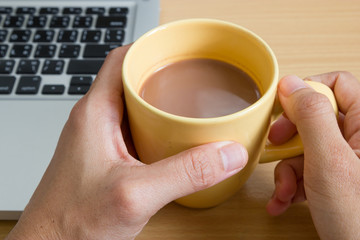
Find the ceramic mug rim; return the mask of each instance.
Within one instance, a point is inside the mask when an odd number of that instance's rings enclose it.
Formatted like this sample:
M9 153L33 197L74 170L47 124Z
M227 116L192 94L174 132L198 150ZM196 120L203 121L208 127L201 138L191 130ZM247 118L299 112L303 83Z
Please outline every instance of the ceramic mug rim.
M124 59L123 65L122 78L123 83L129 92L141 105L157 115L159 115L164 118L171 119L172 121L195 124L215 124L215 123L227 121L238 118L253 111L270 100L274 91L276 92L278 81L278 65L276 57L274 53L267 43L263 39L253 32L243 27L233 23L217 19L195 18L190 18L192 19L179 20L161 25L149 31L136 40L129 49ZM253 38L262 45L269 55L274 69L271 83L268 88L257 101L248 107L236 112L227 115L207 118L200 118L186 117L169 113L161 110L148 103L134 90L129 82L128 74L130 62L129 57L141 42L146 41L147 37L157 33L155 32L166 30L167 28L179 25L187 24L190 23L197 23L218 24L237 29L245 33Z

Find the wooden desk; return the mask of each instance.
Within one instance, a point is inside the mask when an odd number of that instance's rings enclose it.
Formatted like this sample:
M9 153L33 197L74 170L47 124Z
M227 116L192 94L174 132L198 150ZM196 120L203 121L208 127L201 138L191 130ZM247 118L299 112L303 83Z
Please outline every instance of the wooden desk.
M161 23L181 19L198 17L217 18L233 22L248 28L262 37L273 49L278 58L280 69L280 76L288 74L295 74L303 77L314 74L338 70L346 70L351 72L360 80L360 1L356 0L341 1L337 0L304 0L298 1L276 0L255 0L251 1L231 0L161 0ZM255 172L238 194L222 205L212 209L202 210L197 210L185 208L173 203L158 212L151 220L137 239L142 240L152 239L163 240L184 239L188 240L235 239L267 240L272 239L318 239L311 217L306 204L297 204L291 207L288 212L279 217L270 217L265 210L265 206L273 191L273 169L276 164L272 163L264 165L259 165ZM16 222L10 221L0 221L0 239L3 239Z

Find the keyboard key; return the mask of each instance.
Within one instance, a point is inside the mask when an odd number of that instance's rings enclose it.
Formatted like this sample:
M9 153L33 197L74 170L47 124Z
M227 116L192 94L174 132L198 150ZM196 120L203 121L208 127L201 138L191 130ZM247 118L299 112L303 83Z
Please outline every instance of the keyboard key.
M124 39L124 30L120 29L116 30L107 30L105 36L105 40L103 41L107 42L122 43Z
M58 42L76 42L78 34L78 31L76 30L61 30L58 35L57 43Z
M81 37L81 42L99 42L101 38L101 31L99 30L84 30Z
M90 16L75 16L73 24L73 28L90 28L92 24L93 20L94 19Z
M65 62L62 60L46 60L44 63L43 69L42 70L42 74L61 74L63 71L64 66Z
M21 60L19 63L17 70L17 74L36 74L38 70L40 62L38 61L40 60Z
M13 60L0 60L0 74L10 74L12 71L14 67L15 63L15 61Z
M1 44L0 47L0 56L1 58L5 57L8 49L8 45L5 45Z
M121 46L122 45L114 44L113 45L107 44L87 44L85 47L83 57L86 58L105 58L111 50Z
M27 25L25 25L29 28L44 28L47 22L47 17L43 15L41 16L30 16L27 22Z
M0 30L0 42L4 42L6 39L8 32L7 30Z
M54 57L56 50L56 45L41 45L39 44L36 49L35 52L35 58L50 58Z
M33 7L18 7L16 11L16 14L34 14L36 11L37 10Z
M68 16L53 16L50 23L50 28L65 28L69 26L70 21L70 17Z
M70 85L73 86L81 86L85 85L89 86L91 85L93 80L91 76L75 76L71 78Z
M9 41L12 42L28 42L30 38L31 34L31 31L29 30L13 30L13 31L10 36Z
M0 14L11 14L13 10L11 7L0 7Z
M81 14L82 12L82 8L80 7L65 7L63 10L63 14Z
M80 45L77 45L63 44L60 49L59 57L62 58L77 58L79 56L80 52Z
M16 92L16 94L37 94L37 92L38 92L41 80L41 77L39 76L24 76L20 78L18 86Z
M92 14L101 15L105 14L105 8L103 7L88 7L86 10L86 14Z
M102 65L104 60L72 60L74 59L70 60L67 71L67 74L97 74L100 69Z
M70 86L68 92L68 94L73 95L83 95L87 93L90 88L90 86Z
M55 7L42 7L44 8L40 8L40 12L38 13L43 14L55 14L59 13L59 8Z
M50 85L44 85L42 90L42 94L49 95L59 95L63 94L65 90L65 86L60 84L54 84Z
M86 94L90 87L92 83L92 77L90 76L75 76L71 78L70 85L68 93L71 94Z
M15 77L11 76L0 76L0 94L10 94L12 91L15 81Z
M55 34L54 30L37 30L34 35L33 40L35 42L52 42Z
M96 28L125 28L126 24L126 17L124 16L99 16L96 23Z
M126 15L128 12L129 11L128 8L124 7L112 7L114 8L110 8L109 13L111 15Z
M7 15L7 17L5 19L3 27L8 28L20 28L22 26L25 19L24 16L20 15L22 16L13 16Z
M28 58L31 54L32 49L32 45L26 44L27 45L22 45L18 44L20 45L13 45L13 46L10 52L10 57L15 58Z

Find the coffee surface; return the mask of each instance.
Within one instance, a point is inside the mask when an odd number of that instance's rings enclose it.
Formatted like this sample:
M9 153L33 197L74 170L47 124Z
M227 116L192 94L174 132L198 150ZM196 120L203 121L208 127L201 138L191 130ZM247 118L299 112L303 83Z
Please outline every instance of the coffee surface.
M173 63L160 68L145 80L138 94L147 102L157 108L166 112L184 117L201 118L219 117L231 114L241 110L251 105L260 98L260 92L255 82L250 76L240 69L227 63L221 61L209 59L189 59Z

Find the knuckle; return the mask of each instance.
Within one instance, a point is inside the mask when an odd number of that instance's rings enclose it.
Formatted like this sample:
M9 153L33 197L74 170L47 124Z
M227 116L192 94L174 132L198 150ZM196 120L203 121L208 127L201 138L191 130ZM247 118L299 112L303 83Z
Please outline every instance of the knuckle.
M283 169L287 166L287 164L286 160L282 160L284 161L280 161L276 166L274 170L274 180L278 180L280 177L280 173L282 170Z
M335 72L337 73L337 78L340 79L355 78L355 76L351 73L347 71L339 71Z
M94 104L91 103L91 99L90 97L86 95L77 102L72 109L69 115L69 117L67 123L71 125L75 129L83 128L86 124L91 118L91 115L94 114Z
M114 58L119 58L119 56L123 56L124 52L123 48L122 47L118 47L113 49L108 53L107 58L111 59Z
M346 121L344 124L346 125L344 126L346 129L345 134L345 138L350 142L353 144L353 143L356 145L351 145L351 146L356 148L360 148L360 104L359 107L353 110L348 112L346 115Z
M139 190L139 186L133 183L127 181L118 184L115 189L115 193L113 194L112 203L111 205L115 206L116 211L118 212L119 216L125 216L128 222L132 222L133 223L137 222L142 221L142 217L140 217L144 215L144 206L140 203L143 201Z
M316 92L312 92L305 95L298 99L298 100L295 104L294 109L296 113L297 113L299 118L303 119L304 118L311 118L333 113L333 110L330 103L328 99L325 95Z
M70 124L76 128L82 126L81 120L80 120L84 114L84 100L82 99L80 99L74 106L71 111L69 116L68 123L69 124Z
M354 151L355 153L360 151L360 125L358 125L357 128L356 133L351 136L348 141L349 144ZM359 158L360 156L360 155L356 154L358 155Z
M210 162L208 157L206 153L200 150L190 153L188 159L184 159L185 170L189 180L196 191L212 186L215 182L216 176L215 166Z
M281 180L284 176L284 172L286 176L290 176L288 175L290 174L296 177L297 181L301 180L303 177L303 171L304 165L303 158L304 157L300 156L298 157L287 159L285 159L279 162L276 166L274 171L274 175L275 181L277 180Z

